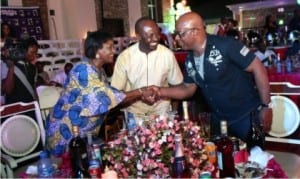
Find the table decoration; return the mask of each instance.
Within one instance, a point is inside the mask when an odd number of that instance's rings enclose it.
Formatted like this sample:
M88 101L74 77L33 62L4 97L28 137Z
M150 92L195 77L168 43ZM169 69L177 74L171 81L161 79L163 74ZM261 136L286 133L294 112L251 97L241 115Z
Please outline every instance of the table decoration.
M167 178L172 176L172 165L174 158L174 137L176 133L181 133L183 139L184 153L189 171L191 177L196 178L204 171L208 171L212 173L216 168L208 162L208 158L204 148L206 142L201 133L201 129L197 124L190 121L178 121L173 119L172 117L160 115L161 116L149 116L149 120L144 121L142 125L138 126L127 135L120 134L115 140L109 142L107 146L104 149L103 160L113 169L118 172L118 176L123 178L132 177L142 177Z

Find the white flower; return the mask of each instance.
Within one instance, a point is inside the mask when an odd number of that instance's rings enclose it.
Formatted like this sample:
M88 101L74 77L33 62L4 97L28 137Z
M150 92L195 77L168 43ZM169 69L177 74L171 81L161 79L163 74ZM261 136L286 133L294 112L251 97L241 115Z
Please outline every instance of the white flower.
M161 139L163 143L164 142L167 142L167 138L166 135L163 135Z
M169 121L168 124L168 125L171 129L172 127L173 129L174 123L173 121Z
M124 159L125 162L129 161L128 160L128 156L125 156Z
M138 170L142 170L143 168L142 164L141 164L139 160L137 163L137 168Z
M161 145L163 144L163 140L161 139L157 141L159 142L158 143Z

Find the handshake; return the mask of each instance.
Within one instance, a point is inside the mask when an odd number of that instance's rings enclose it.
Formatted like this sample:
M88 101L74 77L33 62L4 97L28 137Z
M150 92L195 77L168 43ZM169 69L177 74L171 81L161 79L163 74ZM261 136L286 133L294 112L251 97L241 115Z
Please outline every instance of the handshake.
M145 103L149 105L152 105L156 102L161 99L161 96L160 87L152 85L152 86L140 88L138 90L140 94L140 100Z

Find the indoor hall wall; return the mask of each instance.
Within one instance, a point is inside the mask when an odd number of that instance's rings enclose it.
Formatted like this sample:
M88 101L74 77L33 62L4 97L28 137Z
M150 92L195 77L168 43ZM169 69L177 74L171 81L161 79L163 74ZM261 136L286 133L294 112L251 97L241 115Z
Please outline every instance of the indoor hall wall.
M48 0L48 9L53 11L54 9L55 15L50 15L49 10L49 17L50 40L71 39L82 39L86 37L87 31L92 31L97 30L95 4L94 0L65 0L61 1L55 0Z

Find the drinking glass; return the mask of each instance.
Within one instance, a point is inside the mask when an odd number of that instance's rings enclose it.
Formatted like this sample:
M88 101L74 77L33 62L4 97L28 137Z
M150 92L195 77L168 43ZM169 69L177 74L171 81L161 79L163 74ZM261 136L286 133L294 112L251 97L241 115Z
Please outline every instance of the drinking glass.
M202 112L204 113L199 113L199 124L201 128L202 133L204 136L205 137L210 138L210 120L211 114L206 112Z

